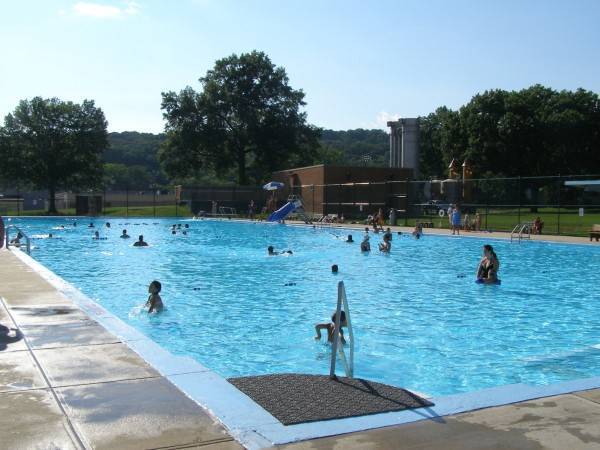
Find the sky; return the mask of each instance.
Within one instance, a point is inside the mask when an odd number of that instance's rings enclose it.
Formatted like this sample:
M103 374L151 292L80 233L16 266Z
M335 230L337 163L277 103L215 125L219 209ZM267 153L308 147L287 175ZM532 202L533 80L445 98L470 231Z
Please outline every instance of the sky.
M292 87L304 90L309 123L329 129L386 128L387 120L428 114L443 105L455 109L468 102L472 96L487 89L520 89L539 83L559 90L583 88L600 93L600 1L594 0L471 0L101 0L0 0L0 118L14 110L20 100L39 96L79 102L90 98L104 111L111 131L161 132L165 128L160 107L162 91L178 91L189 85L200 91L199 79L221 58L254 50L264 51L277 66L285 67Z

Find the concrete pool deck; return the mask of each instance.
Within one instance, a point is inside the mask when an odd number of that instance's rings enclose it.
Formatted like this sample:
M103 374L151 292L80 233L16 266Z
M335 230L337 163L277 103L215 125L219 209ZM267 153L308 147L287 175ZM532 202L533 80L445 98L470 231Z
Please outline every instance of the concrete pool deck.
M122 339L107 331L12 252L0 250L0 324L11 330L0 334L0 448L116 448L120 449L149 448L199 448L227 450L241 448L218 422L205 410L170 383L170 379L127 347ZM535 400L519 401L510 396L495 403L502 406L488 408L488 403L467 402L464 397L441 401L440 416L422 414L417 422L386 427L374 417L362 419L366 427L381 428L351 433L340 431L334 436L280 446L291 450L347 448L351 449L500 448L597 448L600 444L600 389L579 388L539 389ZM451 413L478 408L486 408L460 414ZM505 387L497 391L512 391L519 388ZM297 431L296 439L306 439L305 435ZM291 440L267 439L272 442L287 442ZM315 423L321 429L327 422Z
M242 448L219 423L116 337L90 318L51 285L9 251L0 250L0 379L0 449L124 449L159 448L163 449L198 448L209 450L233 450Z

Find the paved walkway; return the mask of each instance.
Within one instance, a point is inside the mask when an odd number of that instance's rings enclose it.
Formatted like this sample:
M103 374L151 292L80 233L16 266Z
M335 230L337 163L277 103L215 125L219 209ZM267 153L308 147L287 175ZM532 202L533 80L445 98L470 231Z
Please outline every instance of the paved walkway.
M545 235L531 235L531 241L546 241L566 243L595 245L600 246L600 242L590 241L589 237L581 237L562 235ZM492 239L510 239L511 232L469 232L461 231L460 237L472 237L483 239L487 238ZM316 227L355 229L362 232L366 225L362 224L352 224L348 223L342 224L320 224L316 223ZM435 235L448 236L452 235L451 230L440 228L423 228L424 235L430 234ZM414 227L394 226L390 229L394 232L400 231L403 233L412 233ZM296 225L305 225L304 222L294 221L286 221L286 223ZM370 232L373 233L372 227L369 226Z
M120 449L178 449L233 450L242 448L200 406L187 397L117 338L87 316L26 265L8 251L0 249L0 448L13 450L26 449Z
M404 425L302 442L278 447L282 450L331 450L335 449L354 450L516 450L596 450L600 448L600 390L593 390L563 395L444 417L436 421L426 420Z

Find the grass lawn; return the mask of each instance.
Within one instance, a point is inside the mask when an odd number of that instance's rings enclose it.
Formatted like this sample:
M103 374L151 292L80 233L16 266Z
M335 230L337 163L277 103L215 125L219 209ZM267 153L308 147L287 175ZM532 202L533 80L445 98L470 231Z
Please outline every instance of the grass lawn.
M486 214L486 209L478 209L481 219L482 229L487 229L491 231L512 231L515 225L521 222L533 221L538 215L544 223L543 234L560 234L578 236L587 236L593 224L600 224L600 212L597 208L584 210L584 216L580 218L578 208L573 209L561 208L559 216L557 208L539 208L537 213L531 213L528 208L514 209L495 209L489 208ZM450 228L447 216L441 218L436 215L429 215L418 218L408 219L409 226L413 226L417 220L433 222L435 228ZM399 224L403 224L400 218ZM475 218L474 214L469 217Z

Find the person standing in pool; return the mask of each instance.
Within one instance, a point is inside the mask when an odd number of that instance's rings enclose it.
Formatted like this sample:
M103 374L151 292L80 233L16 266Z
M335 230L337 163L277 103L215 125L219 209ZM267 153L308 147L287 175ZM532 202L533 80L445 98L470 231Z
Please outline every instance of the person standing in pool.
M143 247L148 246L148 243L145 242L143 236L144 235L139 235L138 241L133 244L133 246L139 247Z
M162 287L159 281L154 280L150 284L148 290L149 296L145 306L149 306L148 313L157 312L155 313L161 312L164 308L163 304L162 299L159 294Z
M122 230L122 236L121 234L120 238L126 239L131 237L127 234L127 230L125 229Z
M390 227L387 227L386 231L383 236L384 241L387 238L391 243L393 236Z
M480 261L477 272L477 282L488 284L499 283L498 274L500 266L499 260L492 246L488 244L483 246L483 256Z
M370 250L370 243L369 228L365 226L365 233L363 237L363 239L360 246L361 248L361 252L369 252Z
M325 323L315 325L315 329L316 333L315 340L321 340L321 330L327 330L328 342L333 342L334 333L335 327L335 319L336 313L334 312L331 317L331 322ZM347 327L345 311L340 311L340 321L341 323L339 329L340 334L342 343L345 344L342 327Z
M379 244L379 250L384 253L389 253L391 250L391 238L388 237L387 238L385 234L383 237L383 242Z

